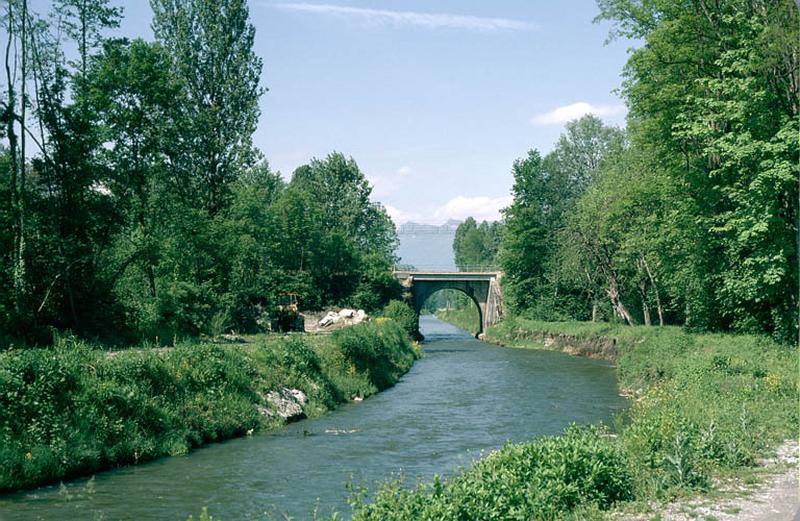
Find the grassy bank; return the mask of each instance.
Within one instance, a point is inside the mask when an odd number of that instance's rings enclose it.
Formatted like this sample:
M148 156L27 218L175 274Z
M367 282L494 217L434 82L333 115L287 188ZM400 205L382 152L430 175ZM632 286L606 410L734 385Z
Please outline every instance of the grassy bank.
M411 366L418 352L396 321L380 319L376 322L343 329L330 336L260 336L245 344L188 343L167 349L138 349L109 353L70 338L59 339L52 348L16 350L0 353L0 492L86 475L99 470L188 452L191 448L283 424L266 395L281 389L300 389L308 398L302 413L313 417L356 397L365 397L394 384Z
M488 341L522 348L549 348L616 361L620 384L636 398L625 418L621 418L614 437L599 427L571 427L563 436L541 438L525 444L509 444L451 478L407 489L397 482L388 482L367 501L356 500L353 520L452 520L604 519L612 508L635 508L680 496L711 492L716 478L740 479L751 474L757 460L783 440L797 436L798 414L797 350L757 336L688 333L678 328L628 327L594 323L547 323L511 318L488 331Z
M477 308L471 305L470 307L459 309L442 309L436 311L435 316L439 319L449 323L473 335L477 334L479 330L479 325L480 317Z

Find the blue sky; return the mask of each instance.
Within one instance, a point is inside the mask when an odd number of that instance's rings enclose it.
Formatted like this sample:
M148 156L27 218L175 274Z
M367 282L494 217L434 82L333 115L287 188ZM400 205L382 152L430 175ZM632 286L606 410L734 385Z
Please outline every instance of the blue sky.
M255 52L264 60L263 85L270 89L261 101L262 116L254 140L273 166L288 178L297 166L335 150L353 157L375 186L374 198L385 204L396 220L439 221L473 215L479 218L495 218L499 208L510 202L511 164L532 146L546 153L560 135L565 121L591 110L613 124L624 124L624 106L615 93L630 42L618 41L605 46L609 25L591 23L598 11L594 0L539 1L525 0L328 0L321 2L250 0L251 19L257 31ZM126 7L122 35L151 37L149 3L143 0L115 2Z

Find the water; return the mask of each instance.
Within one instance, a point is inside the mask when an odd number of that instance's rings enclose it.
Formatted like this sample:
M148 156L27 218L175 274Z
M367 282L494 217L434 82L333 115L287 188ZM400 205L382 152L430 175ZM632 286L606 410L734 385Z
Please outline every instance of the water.
M559 433L570 422L587 423L611 420L615 412L626 405L619 395L612 367L607 363L550 352L500 348L481 343L459 330L432 317L422 317L421 325L426 338L425 355L395 387L363 402L347 405L323 418L295 423L278 431L209 446L184 457L175 457L98 474L91 484L85 479L70 483L66 488L51 487L0 497L0 521L33 520L184 520L205 506L220 521L247 519L284 519L283 514L308 520L316 503L323 515L335 510L347 512L347 482L370 485L401 471L411 483L469 464L480 452L501 446L506 440L523 441L542 435Z

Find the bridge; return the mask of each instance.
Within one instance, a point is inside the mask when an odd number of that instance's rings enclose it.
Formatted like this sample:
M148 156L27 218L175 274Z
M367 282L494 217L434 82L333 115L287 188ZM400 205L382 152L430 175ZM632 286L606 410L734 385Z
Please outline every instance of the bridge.
M394 275L398 278L406 293L406 299L415 311L419 315L425 302L430 296L438 291L447 289L461 291L473 300L478 308L480 317L478 337L490 326L496 324L502 316L502 295L499 282L502 274L496 271L443 272L435 271L394 271Z

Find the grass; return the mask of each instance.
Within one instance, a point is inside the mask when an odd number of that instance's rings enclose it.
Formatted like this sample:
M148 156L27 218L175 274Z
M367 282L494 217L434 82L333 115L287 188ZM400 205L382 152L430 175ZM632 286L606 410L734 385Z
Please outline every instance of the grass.
M619 382L636 399L624 417L619 419L615 436L595 428L569 428L562 437L538 439L526 444L511 444L446 480L435 478L432 484L407 489L395 481L388 482L373 495L354 498L354 520L397 520L604 519L609 508L635 509L679 497L712 492L715 476L745 480L752 476L756 461L781 442L798 434L798 350L759 336L691 333L678 328L632 327L601 323L547 323L512 317L486 332L488 341L521 348L552 349L610 359L616 363Z
M59 338L52 348L12 350L0 353L0 491L8 491L86 475L102 469L185 453L198 446L278 426L284 421L262 413L271 407L266 398L268 392L286 387L302 390L309 398L303 413L314 417L356 397L366 397L394 384L411 366L419 352L399 325L390 319L339 330L331 336L263 335L246 344L185 343L169 349L135 349L110 353L69 337Z
M471 305L469 307L461 309L441 309L436 311L435 316L439 319L449 323L469 333L474 336L479 332L480 318L478 310L475 306Z

